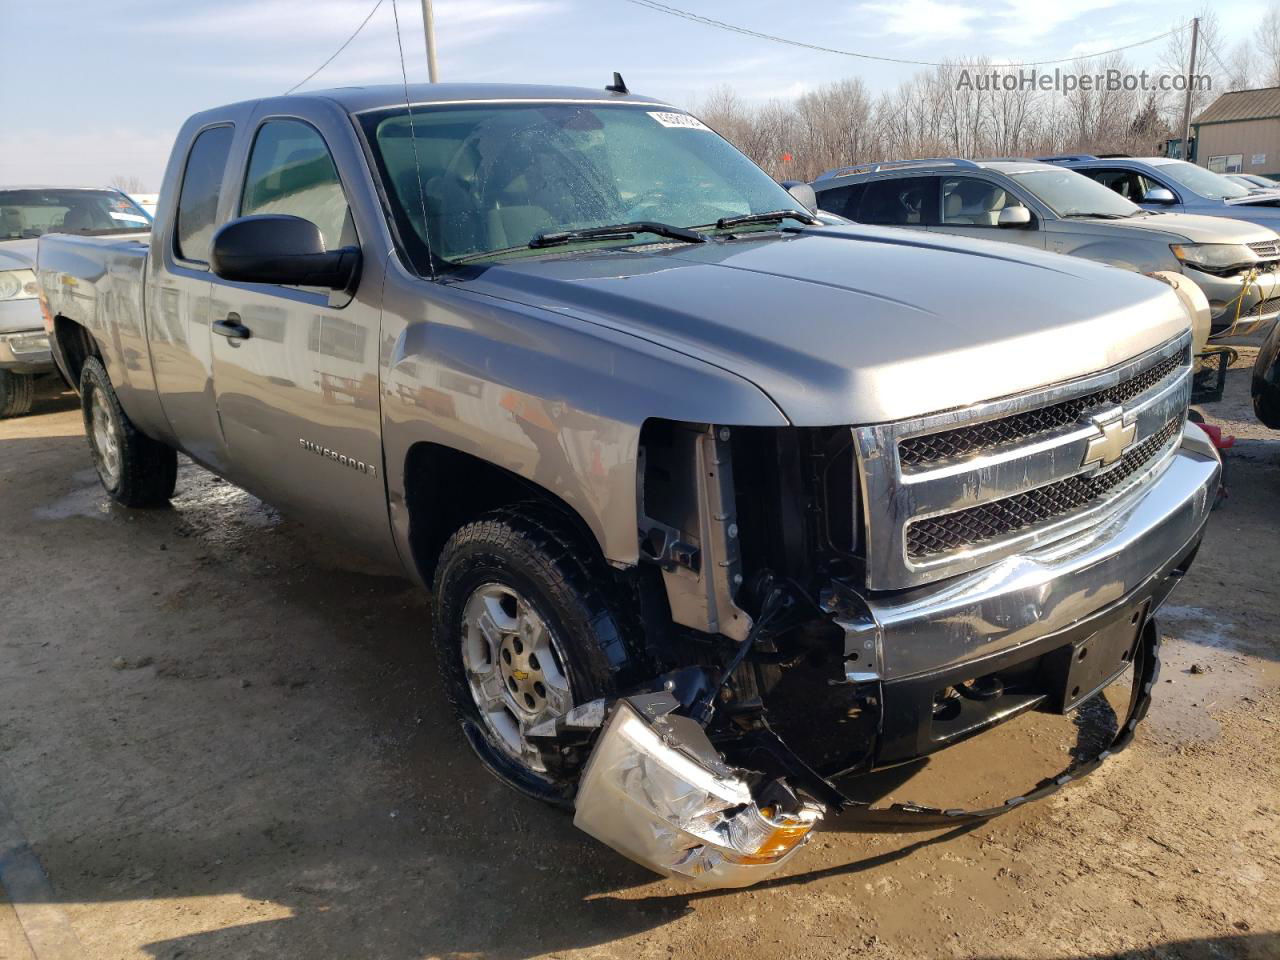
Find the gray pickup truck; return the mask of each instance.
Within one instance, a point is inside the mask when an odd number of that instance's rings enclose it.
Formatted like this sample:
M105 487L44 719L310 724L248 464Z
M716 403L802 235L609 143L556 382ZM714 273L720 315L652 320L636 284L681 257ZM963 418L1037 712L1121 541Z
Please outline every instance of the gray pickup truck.
M1221 466L1205 435L1185 422L1191 365L1187 314L1168 285L1082 260L893 228L827 224L689 113L628 92L618 78L606 90L478 84L356 88L247 102L198 113L180 130L149 236L41 238L37 268L59 366L80 388L91 454L108 493L126 506L162 505L174 490L177 453L395 563L432 590L443 687L477 756L506 783L572 809L581 828L652 869L709 886L750 885L788 862L826 811L849 810L872 821L968 823L1051 791L1101 761L1094 757L989 811L867 806L845 793L846 778L920 758L1031 710L1067 713L1127 672L1134 692L1110 750L1126 744L1149 701L1159 658L1153 615L1197 552Z
M131 232L149 228L151 218L123 193L113 189L41 187L0 187L0 418L24 415L32 408L37 378L54 370L49 341L37 299L37 285L34 269L37 238L50 231L102 235Z

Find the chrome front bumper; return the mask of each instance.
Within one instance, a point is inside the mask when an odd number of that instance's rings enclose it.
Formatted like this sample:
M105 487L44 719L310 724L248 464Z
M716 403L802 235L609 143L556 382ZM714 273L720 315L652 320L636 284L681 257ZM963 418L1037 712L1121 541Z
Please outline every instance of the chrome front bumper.
M1212 333L1213 337L1248 335L1280 314L1280 306L1271 306L1260 312L1254 313L1263 301L1274 301L1280 294L1280 276L1273 269L1257 275L1250 283L1248 276L1223 277L1188 268L1186 272L1204 292L1210 303Z
M1138 496L1088 530L947 581L884 598L866 599L864 617L842 621L851 668L889 681L935 673L1018 648L1065 629L1139 590L1200 536L1216 495L1221 463L1216 451L1198 426L1187 423L1179 449Z
M54 370L48 335L42 330L12 333L0 333L0 368L20 373L39 373Z

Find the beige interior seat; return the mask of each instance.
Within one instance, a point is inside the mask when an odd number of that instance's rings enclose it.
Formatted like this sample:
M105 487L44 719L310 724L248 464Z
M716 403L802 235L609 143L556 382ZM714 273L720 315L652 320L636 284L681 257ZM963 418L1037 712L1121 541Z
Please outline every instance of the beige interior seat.
M0 210L0 236L11 238L17 238L22 236L25 226L21 212L16 208L9 207Z
M963 200L958 191L954 191L946 197L944 205L944 222L948 224L958 224L971 225L976 222L972 217L963 213Z

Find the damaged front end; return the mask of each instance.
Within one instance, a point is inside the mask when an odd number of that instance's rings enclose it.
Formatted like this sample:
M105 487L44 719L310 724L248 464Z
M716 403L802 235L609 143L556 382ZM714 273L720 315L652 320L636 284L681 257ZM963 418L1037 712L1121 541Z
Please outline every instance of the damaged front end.
M646 867L706 887L743 887L772 876L802 847L824 815L846 812L870 826L947 827L989 818L1046 795L1085 774L1129 743L1149 704L1160 662L1155 612L1189 565L1202 535L1220 469L1215 453L1181 422L1190 351L1176 343L1140 416L1170 421L1145 484L1114 500L1100 518L1054 541L982 545L992 558L957 552L928 576L909 570L888 587L876 582L900 572L875 554L876 534L911 504L884 476L868 433L842 429L771 429L651 422L642 434L638 515L644 565L634 579L653 676L613 699L582 704L537 733L568 755L584 756L575 801L575 825ZM1031 710L1064 715L1127 673L1133 678L1129 708L1103 750L990 809L968 810L899 803L881 808L847 797L835 781L918 760ZM885 485L883 516L869 517L868 495ZM950 484L953 465L920 473L931 483Z

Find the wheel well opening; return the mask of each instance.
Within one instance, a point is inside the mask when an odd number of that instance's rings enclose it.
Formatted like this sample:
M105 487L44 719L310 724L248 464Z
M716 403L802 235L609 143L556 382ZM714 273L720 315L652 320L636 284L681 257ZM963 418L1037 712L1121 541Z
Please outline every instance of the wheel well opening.
M57 316L54 321L55 325L54 333L67 369L65 372L71 379L70 387L78 391L80 378L85 360L92 356L101 359L101 354L93 337L80 323L63 316Z
M598 549L598 542L583 518L564 501L546 489L493 463L445 446L421 442L411 449L406 459L405 479L406 499L410 519L409 538L414 562L425 583L431 584L440 554L450 536L463 525L491 511L520 503L537 503L553 509L565 517L586 546Z

